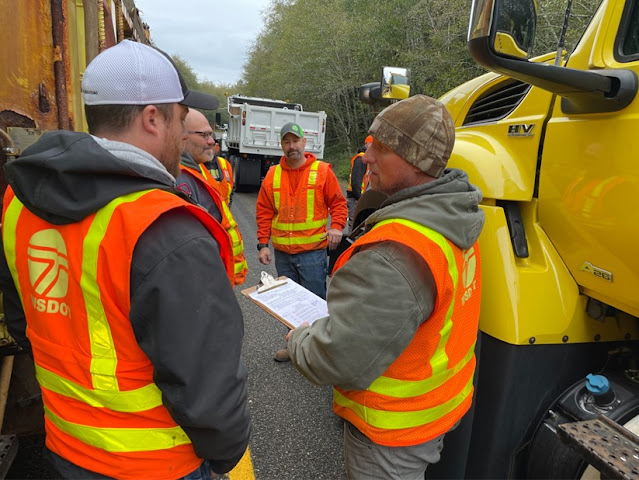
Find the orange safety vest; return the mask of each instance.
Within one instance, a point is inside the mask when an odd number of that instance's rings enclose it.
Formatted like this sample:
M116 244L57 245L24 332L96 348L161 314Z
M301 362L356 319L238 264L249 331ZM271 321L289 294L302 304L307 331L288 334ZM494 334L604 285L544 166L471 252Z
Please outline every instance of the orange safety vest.
M208 170L199 163L199 170L193 169L180 164L181 171L189 173L204 185L217 206L222 218L222 225L225 229L230 237L233 253L233 262L234 274L231 282L234 286L243 284L247 275L248 267L243 251L243 240L237 224L221 192L214 186L219 184Z
M161 392L153 381L154 367L137 342L129 319L131 258L140 235L163 213L179 208L187 210L208 229L221 246L222 259L228 271L231 267L231 254L225 231L204 209L190 204L173 194L155 189L131 193L115 199L83 220L73 224L57 225L49 223L30 212L8 187L4 202L2 232L6 258L27 319L27 335L31 343L37 379L41 388L45 414L46 444L49 449L78 466L114 478L132 478L177 479L193 471L203 462L195 453L189 438L163 405Z
M217 161L220 168L222 180L219 181L213 176L212 171L209 171L213 187L218 190L227 203L229 203L233 187L233 176L231 164L224 157L217 156Z
M419 327L411 342L389 368L364 391L334 388L334 411L353 425L375 443L392 447L416 445L433 439L449 430L458 422L470 407L472 401L475 360L474 349L477 336L481 290L481 272L478 243L467 250L462 250L440 234L426 227L405 219L393 219L378 223L372 230L358 239L336 262L334 272L341 268L358 248L384 241L397 241L417 251L430 267L436 283L437 295L433 312Z
M291 254L323 249L327 248L328 242L325 237L327 230L328 210L323 193L323 187L325 183L329 168L327 163L316 160L306 170L306 179L302 178L299 183L296 191L292 191L287 171L282 168L279 164L270 168L264 180L266 184L272 186L272 199L275 210L275 214L271 223L271 240L275 249Z
M361 190L361 194L363 194L368 188L370 181L370 172L368 164L367 167L362 179Z
M351 159L351 169L349 175L349 180L347 188L347 191L352 192L352 171L355 160L359 157L363 157L364 156L364 152L359 152L358 154L354 155ZM361 193L363 193L364 189L363 190L364 185L362 180L362 188Z

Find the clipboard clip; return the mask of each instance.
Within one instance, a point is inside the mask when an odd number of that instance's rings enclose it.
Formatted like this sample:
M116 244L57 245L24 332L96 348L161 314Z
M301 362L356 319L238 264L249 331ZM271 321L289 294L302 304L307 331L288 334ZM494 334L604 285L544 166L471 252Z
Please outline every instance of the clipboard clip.
M257 293L262 293L264 292L280 286L286 284L286 279L278 280L271 275L264 271L261 271L261 277L260 284L257 289Z

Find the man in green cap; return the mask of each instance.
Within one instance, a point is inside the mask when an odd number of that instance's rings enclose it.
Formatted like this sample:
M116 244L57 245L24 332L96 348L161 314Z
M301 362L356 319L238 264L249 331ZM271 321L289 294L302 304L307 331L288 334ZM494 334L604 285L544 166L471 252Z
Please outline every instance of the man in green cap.
M326 248L334 249L339 245L347 219L347 205L339 184L330 164L318 160L313 154L305 152L306 140L303 129L296 123L290 122L282 126L280 133L283 155L279 164L270 168L261 186L256 205L256 212L259 260L264 265L270 264L273 258L268 243L270 238L273 244L276 270L279 276L286 276L322 298L326 298L327 257ZM282 349L276 353L275 361L289 361L288 350Z

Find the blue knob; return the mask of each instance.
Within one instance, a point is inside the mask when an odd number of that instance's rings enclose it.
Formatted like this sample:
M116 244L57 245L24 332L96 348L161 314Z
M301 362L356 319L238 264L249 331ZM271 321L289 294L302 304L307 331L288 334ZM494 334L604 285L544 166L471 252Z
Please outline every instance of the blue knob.
M589 374L586 378L586 387L588 391L594 395L603 395L607 393L610 389L610 384L606 376L601 375L597 375Z

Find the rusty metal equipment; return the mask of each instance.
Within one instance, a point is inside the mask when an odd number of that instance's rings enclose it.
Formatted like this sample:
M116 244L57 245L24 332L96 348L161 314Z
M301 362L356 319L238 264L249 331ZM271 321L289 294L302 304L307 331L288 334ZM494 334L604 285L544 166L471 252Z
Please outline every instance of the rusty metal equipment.
M639 478L639 437L605 416L601 415L598 418L586 421L566 423L558 426L558 434L561 439L584 457L587 461L601 472L602 478L631 480Z

